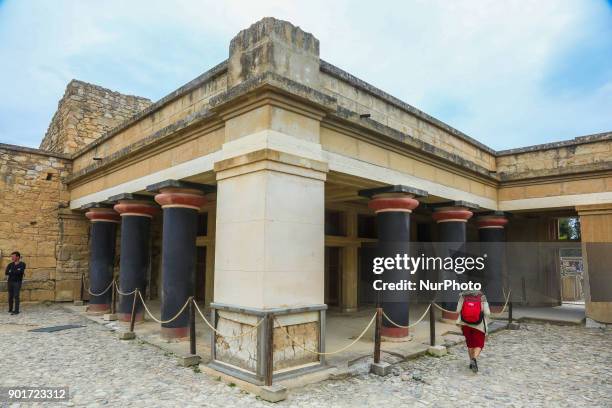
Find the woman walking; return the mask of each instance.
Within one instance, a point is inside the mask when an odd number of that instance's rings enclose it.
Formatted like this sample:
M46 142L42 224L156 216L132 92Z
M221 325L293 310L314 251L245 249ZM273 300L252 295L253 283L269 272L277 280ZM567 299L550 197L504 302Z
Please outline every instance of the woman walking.
M478 371L477 359L484 347L485 339L487 332L487 319L490 314L490 309L485 295L480 291L467 291L461 293L457 306L457 311L458 315L457 324L461 325L463 334L465 338L470 360L469 368L476 374Z

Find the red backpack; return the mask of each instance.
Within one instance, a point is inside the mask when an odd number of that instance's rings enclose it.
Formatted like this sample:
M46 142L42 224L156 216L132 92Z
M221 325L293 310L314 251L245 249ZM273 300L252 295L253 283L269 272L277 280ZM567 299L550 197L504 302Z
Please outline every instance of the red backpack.
M461 311L461 318L463 322L470 324L480 324L483 318L482 303L481 296L479 295L464 296L463 305Z

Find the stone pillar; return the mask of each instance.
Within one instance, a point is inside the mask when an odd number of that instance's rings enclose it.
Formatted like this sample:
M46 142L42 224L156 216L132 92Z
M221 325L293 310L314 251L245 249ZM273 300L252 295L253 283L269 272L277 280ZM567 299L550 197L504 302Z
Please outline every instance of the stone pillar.
M109 198L112 201L119 201L113 208L121 215L121 249L119 283L120 292L125 293L133 292L137 287L144 296L146 290L146 283L147 272L150 266L150 240L151 220L158 211L157 207L147 197L128 194L123 194ZM119 295L118 317L120 321L130 321L133 304L134 295ZM137 302L136 317L137 322L144 321L143 308L141 302Z
M577 206L576 209L580 217L580 223L584 272L585 311L587 319L587 326L596 326L600 323L612 325L612 275L611 271L612 259L612 203L602 204Z
M91 221L90 242L89 283L91 293L100 293L106 290L112 282L115 256L116 227L120 219L118 214L111 208L98 204L86 205L88 211L85 215ZM91 313L100 314L108 312L110 308L112 296L111 289L99 296L90 295L90 299L87 311Z
M477 205L461 201L453 201L455 202L437 204L431 206L434 210L432 217L437 224L439 246L445 251L455 252L464 250L466 239L466 231L467 221L471 218L473 214L470 210L478 207ZM451 310L456 310L459 293L458 291L453 292L449 290L443 294L441 305L444 309ZM461 282L465 282L464 275L456 274L454 271L440 270L439 282L447 279ZM458 318L458 313L442 311L442 320L454 321ZM446 252L443 256L449 256Z
M155 196L155 201L163 208L162 267L162 293L161 320L167 320L172 318L178 313L189 297L195 295L196 251L197 221L198 213L205 201L204 192L210 190L207 186L173 180L169 180L154 185L148 186L146 190L159 193ZM187 308L177 319L169 323L162 324L161 331L162 337L169 339L180 339L188 337L188 313Z
M359 278L358 273L358 238L357 223L358 219L357 214L354 210L348 210L345 217L346 223L346 236L353 241L348 245L342 248L342 261L341 265L342 269L341 288L341 308L342 312L354 312L358 310L358 282Z
M370 198L369 206L376 214L376 219L378 234L378 251L377 256L394 257L398 254L412 256L410 249L411 238L410 217L412 212L420 203L414 197L421 196L426 196L427 192L406 186L398 185L387 187L360 191L359 194ZM398 325L405 326L409 325L409 291L383 291L381 295L380 302L385 314ZM396 326L383 317L383 325L381 331L382 336L388 338L406 338L409 334L409 329ZM411 280L410 271L406 270L389 271L380 276L383 281L398 282L404 279Z
M509 222L504 212L497 211L477 217L476 222L478 228L481 251L488 256L485 264L483 290L489 303L492 313L498 313L502 311L509 289L509 285L505 281L504 275L505 263L505 249L503 244L506 240L505 226Z

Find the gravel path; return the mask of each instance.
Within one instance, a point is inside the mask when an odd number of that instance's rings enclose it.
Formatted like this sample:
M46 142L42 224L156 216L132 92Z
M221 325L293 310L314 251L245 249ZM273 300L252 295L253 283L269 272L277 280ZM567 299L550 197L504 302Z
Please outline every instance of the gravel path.
M356 366L356 376L341 380L327 381L291 391L289 399L277 404L269 404L251 395L190 368L178 367L175 358L154 347L138 341L121 341L103 326L77 316L57 305L25 305L24 312L18 316L0 315L0 341L3 346L3 357L0 361L0 386L19 385L69 386L72 400L62 405L94 407L98 406L175 407L201 406L218 407L356 407L461 406L527 406L610 407L612 395L612 331L538 324L523 325L519 331L505 331L491 336L479 361L480 373L475 375L468 371L465 347L452 347L449 355L442 358L425 357L402 363L394 368L394 375L381 378L367 374L367 365ZM27 332L33 327L80 323L86 327L51 333ZM38 404L47 407L51 404Z

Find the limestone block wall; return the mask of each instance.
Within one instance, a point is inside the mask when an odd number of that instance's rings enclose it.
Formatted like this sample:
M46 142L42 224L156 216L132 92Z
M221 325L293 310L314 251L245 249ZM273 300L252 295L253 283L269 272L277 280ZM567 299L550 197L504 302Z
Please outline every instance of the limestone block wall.
M60 220L60 209L68 206L69 194L66 186L63 182L70 172L70 160L64 155L45 152L35 149L0 144L0 255L1 280L5 280L4 271L10 259L10 253L16 250L20 252L27 266L23 288L22 300L64 300L60 297L56 299L55 290L56 282L65 279L67 275L63 271L79 270L85 266L75 260L72 251L59 245L60 237L69 235L74 242L82 243L81 230L73 228L72 221ZM0 295L0 301L6 301L6 292L2 291Z
M321 90L337 99L338 105L343 108L359 114L369 113L371 119L410 136L423 141L448 152L454 153L474 163L491 171L495 170L495 155L493 150L432 117L370 85L328 63L322 61L320 77Z
M141 111L135 116L127 120L118 122L118 127L111 129L101 135L103 137L88 145L87 149L79 149L79 155L75 158L74 167L75 172L93 164L93 157L107 157L137 142L154 135L161 130L207 108L210 98L227 90L226 65L222 63Z
M574 172L579 170L584 171L605 169L612 167L612 132L578 137L574 139L561 142L515 149L498 152L497 163L497 171L502 180L510 180L558 174L570 171Z
M94 141L121 123L148 107L152 103L148 99L136 96L122 94L105 88L80 81L72 80L67 86L65 93L58 104L58 108L40 145L40 149L61 153L73 153Z

